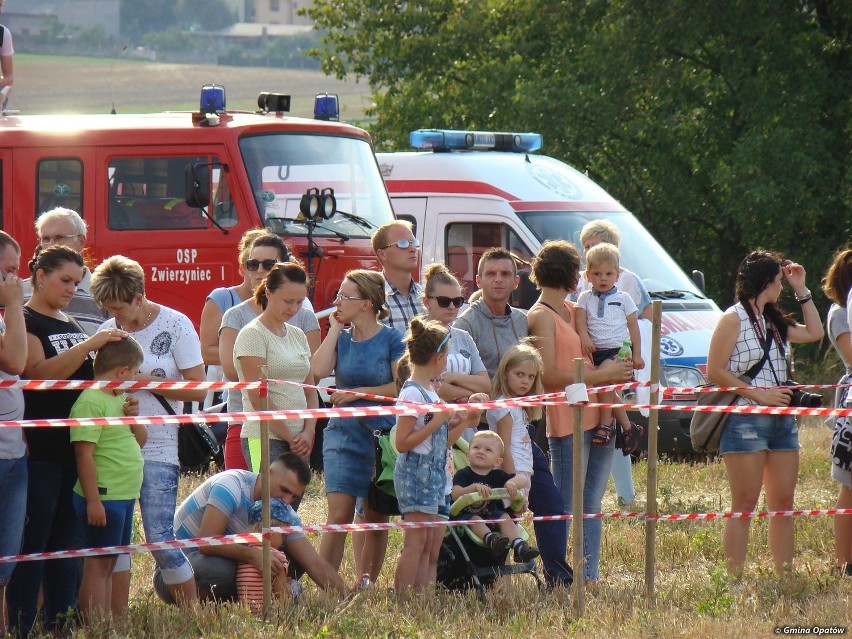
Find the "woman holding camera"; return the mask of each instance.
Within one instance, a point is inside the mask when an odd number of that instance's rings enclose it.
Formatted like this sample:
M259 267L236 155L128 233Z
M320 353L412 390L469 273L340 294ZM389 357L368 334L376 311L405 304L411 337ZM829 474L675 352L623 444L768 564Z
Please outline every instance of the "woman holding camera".
M790 406L795 392L782 386L789 377L786 358L788 344L814 342L822 339L823 331L819 315L805 283L806 275L802 266L771 252L755 251L746 256L737 269L735 289L736 304L725 311L718 322L711 339L707 364L708 375L712 382L721 386L743 387L739 377L760 362L764 362L748 387L738 392L737 406ZM792 510L799 460L798 432L795 417L790 415L763 415L744 413L730 415L721 437L719 452L725 464L732 495L731 511L736 512L752 512L756 508L761 490L765 485L767 508L774 511ZM794 521L789 517L772 517L769 523L769 542L776 572L780 575L789 570L793 559ZM727 519L724 535L724 550L728 571L736 576L741 574L747 553L750 518ZM792 288L797 302L801 305L805 323L797 323L792 316L781 311L777 306L785 279Z

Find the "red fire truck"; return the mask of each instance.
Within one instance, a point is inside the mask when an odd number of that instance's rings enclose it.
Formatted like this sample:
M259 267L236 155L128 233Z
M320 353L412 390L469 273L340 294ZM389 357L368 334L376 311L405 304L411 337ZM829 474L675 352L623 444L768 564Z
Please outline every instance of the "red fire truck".
M378 267L369 241L373 230L394 217L367 132L337 121L330 96L318 98L315 119L288 117L289 96L264 93L258 98L259 112L226 111L222 87L203 87L200 112L133 115L92 115L0 116L0 227L21 242L25 263L36 246L34 223L40 213L61 205L79 212L88 224L87 257L93 265L116 253L138 260L146 270L147 292L152 299L184 312L197 323L206 296L213 288L239 283L236 246L241 234L254 227L265 227L281 235L312 275L312 300L317 311L329 307L347 269Z

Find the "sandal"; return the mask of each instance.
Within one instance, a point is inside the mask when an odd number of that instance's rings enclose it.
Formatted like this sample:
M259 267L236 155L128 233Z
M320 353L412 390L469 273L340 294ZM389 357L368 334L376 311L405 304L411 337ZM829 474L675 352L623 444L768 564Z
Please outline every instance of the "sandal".
M617 432L615 439L615 448L620 449L625 456L630 455L638 449L641 437L644 433L644 428L638 424L630 422L631 426L629 430L624 430L620 424L616 425Z
M616 431L612 424L600 424L592 430L591 445L603 447L610 445L615 437Z

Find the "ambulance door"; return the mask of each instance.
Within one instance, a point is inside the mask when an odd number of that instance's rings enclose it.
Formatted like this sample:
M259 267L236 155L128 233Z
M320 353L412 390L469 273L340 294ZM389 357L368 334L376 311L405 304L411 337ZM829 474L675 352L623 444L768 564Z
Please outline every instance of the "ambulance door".
M97 188L104 202L104 221L97 229L98 254L101 259L119 253L138 261L145 270L147 295L154 301L186 313L197 327L205 299L214 288L239 284L237 244L242 233L250 227L249 217L245 213L245 205L231 197L237 191L228 172L221 167L229 165L224 147L212 145L206 147L173 145L168 147L142 147L106 148L99 150ZM204 175L209 183L209 200L205 206L192 206L186 202L187 167L196 167L197 175Z

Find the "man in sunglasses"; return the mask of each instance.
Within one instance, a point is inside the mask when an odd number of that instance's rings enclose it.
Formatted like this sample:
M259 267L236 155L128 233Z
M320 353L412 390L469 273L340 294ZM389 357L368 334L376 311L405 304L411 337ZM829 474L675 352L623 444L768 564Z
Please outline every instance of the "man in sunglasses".
M509 306L509 301L520 280L517 271L517 266L510 253L505 249L497 247L486 250L480 259L475 282L481 291L481 296L466 309L454 322L454 326L468 332L476 343L481 357L490 377L493 379L503 355L506 351L528 335L527 319L523 310Z
M422 303L423 287L414 280L412 274L419 268L419 252L420 242L414 237L412 225L408 221L396 220L380 226L372 236L373 249L382 267L382 272L385 279L386 301L390 314L382 322L390 327L399 329L403 334L407 333L410 320L415 316L426 312Z

